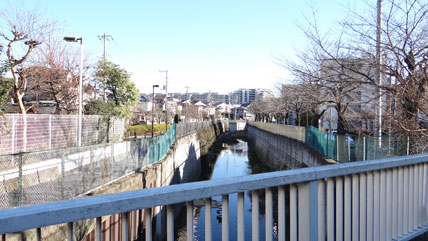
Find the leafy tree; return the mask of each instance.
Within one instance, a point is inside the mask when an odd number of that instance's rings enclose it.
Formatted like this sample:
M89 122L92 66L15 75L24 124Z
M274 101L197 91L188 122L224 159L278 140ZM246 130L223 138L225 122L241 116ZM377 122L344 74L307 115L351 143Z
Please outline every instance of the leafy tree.
M103 102L102 100L96 99L91 99L85 106L84 108L85 114L90 115L104 115L102 116L108 115L108 104Z
M132 110L134 106L138 103L139 97L139 92L135 85L130 79L130 73L111 62L100 61L98 64L95 75L97 80L101 83L102 88L104 88L107 96L107 101L102 109L103 105L98 101L92 101L91 105L86 109L90 110L97 111L101 114L123 118L127 118L131 117L133 113Z

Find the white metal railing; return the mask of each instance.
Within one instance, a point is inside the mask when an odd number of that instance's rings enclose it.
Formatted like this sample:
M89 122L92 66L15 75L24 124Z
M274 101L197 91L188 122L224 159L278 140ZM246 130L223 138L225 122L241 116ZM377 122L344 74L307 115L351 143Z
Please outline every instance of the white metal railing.
M316 240L408 240L428 231L428 210L427 206L428 194L428 155L424 154L361 162L357 162L258 174L240 177L190 183L86 198L4 210L0 210L0 233L10 233L30 229L37 229L37 236L42 238L41 227L67 222L68 232L72 241L73 221L96 218L97 240L101 240L101 217L121 213L122 240L128 240L130 219L129 212L136 210L144 210L144 225L146 229L146 240L151 240L152 210L156 210L158 206L166 206L167 214L167 240L174 240L174 228L173 204L187 203L187 240L193 240L193 200L205 199L205 240L212 240L211 223L211 197L222 196L222 240L229 240L230 215L236 215L229 212L229 194L238 193L237 216L237 240L244 240L244 192L250 191L252 199L252 232L253 240L259 240L258 219L259 202L257 190L265 190L266 240L273 240L273 229L277 230L278 240ZM278 220L274 228L273 215L273 190L278 189Z

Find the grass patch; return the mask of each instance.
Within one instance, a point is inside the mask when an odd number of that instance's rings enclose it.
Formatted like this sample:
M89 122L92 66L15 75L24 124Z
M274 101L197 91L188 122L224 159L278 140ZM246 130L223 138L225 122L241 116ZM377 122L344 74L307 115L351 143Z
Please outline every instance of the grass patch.
M145 124L143 125L137 125L129 126L126 131L126 135L129 136L136 136L151 135L152 129L152 125L150 124ZM165 133L166 131L165 124L154 124L154 132L157 133ZM168 129L170 126L170 124L168 124Z

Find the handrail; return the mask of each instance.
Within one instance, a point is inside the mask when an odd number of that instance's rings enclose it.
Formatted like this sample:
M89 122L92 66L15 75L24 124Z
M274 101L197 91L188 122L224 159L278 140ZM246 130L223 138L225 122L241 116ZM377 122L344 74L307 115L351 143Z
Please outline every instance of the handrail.
M0 233L8 233L62 223L126 212L163 205L167 205L232 193L249 191L290 184L306 182L322 179L398 167L428 162L428 154L416 155L390 158L363 162L356 162L341 164L265 173L246 176L175 185L150 189L91 197L45 204L10 209L0 210Z

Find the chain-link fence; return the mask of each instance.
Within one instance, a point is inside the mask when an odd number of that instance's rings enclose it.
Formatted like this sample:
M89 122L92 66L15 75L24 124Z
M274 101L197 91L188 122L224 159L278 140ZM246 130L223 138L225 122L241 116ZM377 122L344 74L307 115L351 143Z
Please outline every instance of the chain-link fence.
M164 158L170 148L170 147L175 140L176 138L176 126L174 122L172 125L167 131L164 135L155 137L150 139L148 139L148 164L156 163Z
M200 129L204 128L204 127L212 125L212 122L210 121L205 121L203 122L194 122L180 123L176 125L176 137L179 138L193 133Z
M17 114L0 115L0 154L10 154L22 152L26 152L59 149L77 146L78 120L78 115L58 115L28 114L25 116ZM101 116L94 116L84 115L82 118L82 146L93 145L107 142L107 140L111 141L120 141L123 137L125 125L125 119L112 118L109 122Z
M389 157L407 155L409 152L408 140L407 136L392 135L388 136L377 137L357 135L338 135L335 133L330 133L323 131L309 125L306 129L306 144L312 147L325 156L338 161L343 162L367 160L371 160Z
M11 155L4 155L0 156L0 208L5 208L49 202L73 198L86 192L132 172L142 166L146 156L140 156L140 151L144 145L140 139L135 141L96 145L85 147L64 149L60 150L28 153L22 153Z
M83 194L143 167L157 162L163 159L170 148L176 137L176 127L174 123L164 135L153 138L142 139L108 144L102 144L83 147L6 155L0 155L0 209L70 199ZM213 123L211 121L198 124L181 125L181 135L190 134Z

